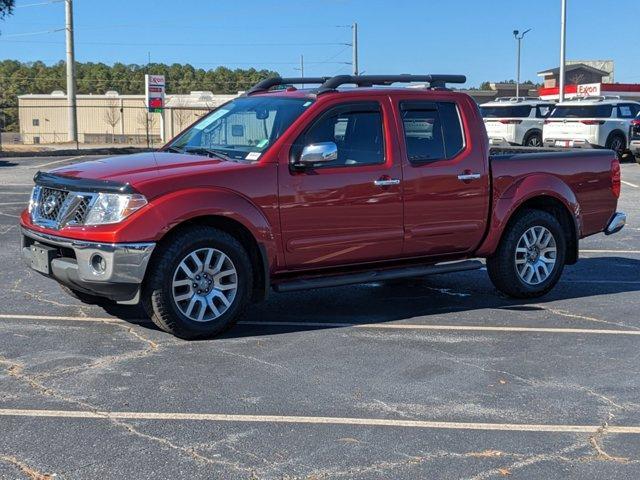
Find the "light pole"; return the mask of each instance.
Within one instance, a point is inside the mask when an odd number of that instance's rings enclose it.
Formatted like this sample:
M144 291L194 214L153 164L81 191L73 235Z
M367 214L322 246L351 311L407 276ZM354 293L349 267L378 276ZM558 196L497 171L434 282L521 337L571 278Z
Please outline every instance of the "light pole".
M65 15L66 45L66 61L67 83L68 126L68 141L76 143L76 147L78 147L77 120L76 89L75 67L74 46L73 19L72 0L65 0Z
M531 29L528 29L521 33L520 34L519 30L514 30L513 33L514 36L517 41L517 59L516 92L516 97L519 97L520 76L521 52L521 42L524 37Z
M566 20L567 0L562 0L561 11L561 33L560 56L559 85L559 102L563 102L565 98L565 76L566 54Z

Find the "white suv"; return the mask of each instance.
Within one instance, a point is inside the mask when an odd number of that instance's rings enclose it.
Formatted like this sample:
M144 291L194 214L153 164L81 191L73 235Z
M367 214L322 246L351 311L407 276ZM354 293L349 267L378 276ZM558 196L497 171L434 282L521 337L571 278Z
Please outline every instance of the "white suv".
M584 98L565 102L556 105L546 121L543 130L543 137L544 145L549 147L588 148L606 148L614 150L620 157L629 149L629 136L632 121L640 111L640 103L622 99L618 97L586 97Z
M499 98L494 101L482 104L480 108L482 114L491 145L518 145L534 147L542 147L542 136L543 124L554 104L544 100L518 97Z

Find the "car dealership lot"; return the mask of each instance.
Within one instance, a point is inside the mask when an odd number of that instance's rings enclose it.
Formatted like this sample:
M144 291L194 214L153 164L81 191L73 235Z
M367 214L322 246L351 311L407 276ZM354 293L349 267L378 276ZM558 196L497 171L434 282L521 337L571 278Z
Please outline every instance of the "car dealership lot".
M33 173L80 160L80 158L0 158L0 370L0 478L17 478L49 473L61 478L476 478L638 478L640 474L640 406L639 393L640 298L640 166L623 164L623 191L619 208L630 216L627 228L613 237L599 235L581 242L582 261L566 270L562 281L549 296L528 303L499 296L482 270L421 279L274 295L265 303L254 307L243 323L219 339L186 343L158 330L134 308L85 306L64 294L57 284L24 267L20 258L17 216L27 200Z

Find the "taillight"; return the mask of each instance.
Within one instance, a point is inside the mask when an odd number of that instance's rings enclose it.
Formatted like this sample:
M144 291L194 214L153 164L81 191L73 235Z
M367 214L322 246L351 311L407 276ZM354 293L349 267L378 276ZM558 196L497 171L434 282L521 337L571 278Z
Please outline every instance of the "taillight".
M500 120L500 123L505 124L518 124L522 123L522 120Z
M618 159L614 159L611 163L611 177L612 185L611 189L613 194L616 198L619 198L621 189L621 175L620 164Z
M581 123L587 125L601 125L605 123L603 120L581 120Z

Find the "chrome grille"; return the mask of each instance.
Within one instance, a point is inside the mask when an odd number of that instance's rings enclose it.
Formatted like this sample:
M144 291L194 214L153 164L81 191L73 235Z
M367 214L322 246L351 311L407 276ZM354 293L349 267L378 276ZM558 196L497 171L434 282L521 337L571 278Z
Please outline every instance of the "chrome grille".
M35 203L32 213L32 219L35 224L49 228L58 229L62 228L67 225L83 225L96 194L80 192L74 192L37 185L35 188L33 199Z
M63 205L68 195L66 191L43 187L40 193L40 198L38 202L37 213L40 218L53 221L57 220Z

